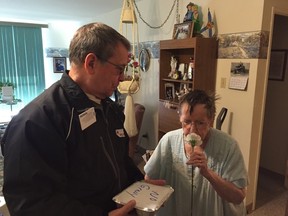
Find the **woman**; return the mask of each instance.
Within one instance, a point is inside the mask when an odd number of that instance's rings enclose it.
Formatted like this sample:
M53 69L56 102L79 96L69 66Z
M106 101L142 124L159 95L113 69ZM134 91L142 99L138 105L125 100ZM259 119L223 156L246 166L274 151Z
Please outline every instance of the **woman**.
M180 101L179 118L183 128L169 132L163 136L151 157L144 168L146 174L145 179L165 179L167 184L171 185L175 191L163 208L159 210L159 215L174 216L190 216L192 210L194 216L209 216L214 215L221 216L246 215L246 212L243 201L246 195L246 186L248 185L247 172L245 166L243 157L237 143L232 137L225 133L211 127L215 116L215 102L218 98L201 90L195 90L184 95ZM191 145L184 144L185 137L190 133L194 133L201 137L202 145L196 146L193 152ZM189 172L189 167L193 166L193 179Z

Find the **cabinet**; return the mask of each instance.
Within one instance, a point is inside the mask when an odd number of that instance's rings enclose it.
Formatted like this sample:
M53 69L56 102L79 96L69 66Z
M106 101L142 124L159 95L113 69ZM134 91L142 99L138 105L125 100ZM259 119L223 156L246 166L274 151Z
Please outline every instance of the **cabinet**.
M159 66L160 64L159 85L159 127L158 129L159 133L159 139L167 132L181 127L177 113L179 100L175 93L180 91L184 87L192 89L202 89L208 91L215 91L216 73L217 42L215 38L208 38L194 37L191 38L175 40L166 40L160 41L160 59ZM174 79L169 76L171 70L170 61L172 56L176 57L178 64L183 63L187 66L185 67L181 67L183 73L187 73L189 63L191 58L194 60L193 80Z

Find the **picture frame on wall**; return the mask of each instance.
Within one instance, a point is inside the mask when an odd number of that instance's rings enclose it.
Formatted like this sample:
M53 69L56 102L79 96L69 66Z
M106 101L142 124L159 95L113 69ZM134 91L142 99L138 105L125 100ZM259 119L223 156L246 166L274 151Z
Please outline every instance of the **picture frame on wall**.
M53 60L53 69L54 73L61 73L65 72L67 68L66 57L54 57Z
M165 83L165 99L168 100L173 100L175 97L175 88L173 83Z
M191 22L185 22L177 24L174 25L173 36L172 38L175 39L182 39L191 38L193 36L194 22L190 21Z
M272 80L283 81L287 64L287 52L288 50L278 49L273 49L275 50L271 50L270 60L269 73L269 80Z

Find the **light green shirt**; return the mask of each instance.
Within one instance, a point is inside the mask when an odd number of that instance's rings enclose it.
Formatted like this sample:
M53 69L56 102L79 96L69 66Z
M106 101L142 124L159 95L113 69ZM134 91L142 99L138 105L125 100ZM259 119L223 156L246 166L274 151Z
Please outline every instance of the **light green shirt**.
M175 191L166 203L157 211L157 216L191 216L191 207L193 210L193 216L240 216L247 215L243 201L239 206L223 200L217 193L207 179L200 174L197 166L194 171L193 186L193 198L191 194L192 188L192 179L189 173L189 168L186 164L187 160L184 150L183 133L183 129L178 129L165 134L160 141L148 162L144 168L145 173L152 179L165 179L167 184L173 187ZM248 184L248 179L243 157L236 141L230 136L218 130L211 128L209 140L204 151L208 160L207 167L215 172L224 179L231 182L240 188L245 188ZM193 199L193 206L191 203Z

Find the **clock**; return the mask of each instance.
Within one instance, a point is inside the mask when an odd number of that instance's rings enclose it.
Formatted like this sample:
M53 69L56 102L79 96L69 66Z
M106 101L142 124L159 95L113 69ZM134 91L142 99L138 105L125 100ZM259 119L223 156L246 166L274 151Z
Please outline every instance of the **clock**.
M179 74L178 73L174 73L172 77L173 79L177 80L179 78Z

